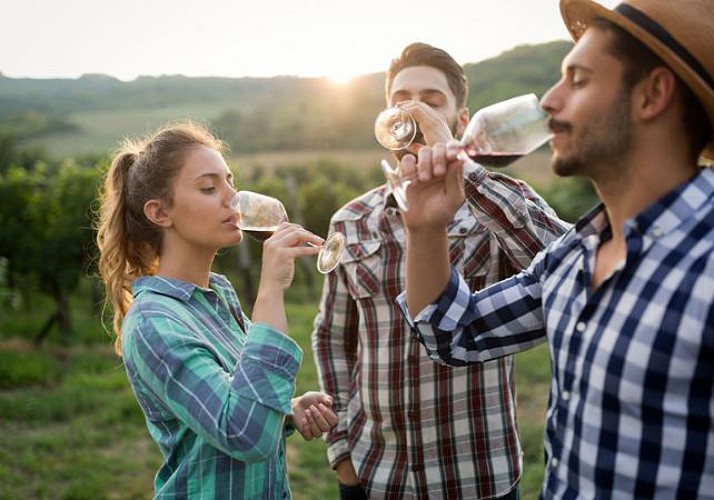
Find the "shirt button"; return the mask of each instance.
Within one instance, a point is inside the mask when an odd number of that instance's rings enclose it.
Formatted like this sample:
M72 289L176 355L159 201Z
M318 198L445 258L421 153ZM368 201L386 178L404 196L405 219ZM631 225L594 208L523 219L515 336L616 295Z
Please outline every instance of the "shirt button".
M659 238L663 236L663 232L661 228L657 227L654 227L652 230L652 236L656 238Z
M570 397L570 393L568 391L564 391L561 393L561 397L563 401L569 401Z
M467 230L467 228L463 227L462 227L459 229L459 233L462 234L466 234Z
M389 216L394 216L396 212L396 210L395 209L390 207L391 208L387 208L386 213Z
M586 327L586 324L583 322L578 322L576 325L576 330L581 333L585 331Z
M554 457L554 458L551 459L551 466L552 468L556 468L557 467L559 463L558 459Z

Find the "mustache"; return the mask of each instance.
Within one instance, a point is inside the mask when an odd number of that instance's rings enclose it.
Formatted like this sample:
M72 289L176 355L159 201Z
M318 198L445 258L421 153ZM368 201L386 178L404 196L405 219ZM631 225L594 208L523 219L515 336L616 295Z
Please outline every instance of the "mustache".
M548 120L548 127L551 131L555 133L560 132L572 132L572 126L569 122L560 121L552 118Z

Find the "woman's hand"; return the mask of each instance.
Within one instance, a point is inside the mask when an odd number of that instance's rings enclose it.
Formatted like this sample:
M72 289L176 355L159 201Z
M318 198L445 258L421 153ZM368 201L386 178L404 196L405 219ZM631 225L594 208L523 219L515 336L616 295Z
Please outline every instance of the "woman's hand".
M323 239L306 230L298 224L288 223L282 223L273 235L264 242L260 282L252 317L253 322L266 324L287 334L287 322L284 305L284 292L290 285L294 277L295 267L294 262L297 257L317 254Z
M331 397L324 393L312 391L297 397L292 400L293 424L305 440L309 440L321 437L323 433L327 432L337 424L337 416L332 409L333 401Z
M285 290L290 286L294 276L294 262L296 258L305 255L316 255L319 251L319 246L324 240L308 231L298 224L290 223L282 223L271 237L263 243L263 253L261 273L261 287L265 286Z

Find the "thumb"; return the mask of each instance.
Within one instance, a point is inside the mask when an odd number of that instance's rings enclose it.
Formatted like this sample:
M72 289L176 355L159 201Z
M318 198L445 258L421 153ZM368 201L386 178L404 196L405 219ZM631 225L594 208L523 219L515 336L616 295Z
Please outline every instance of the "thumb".
M458 159L453 161L452 161L448 168L445 184L445 188L449 199L458 200L460 205L463 201L464 196L463 161Z

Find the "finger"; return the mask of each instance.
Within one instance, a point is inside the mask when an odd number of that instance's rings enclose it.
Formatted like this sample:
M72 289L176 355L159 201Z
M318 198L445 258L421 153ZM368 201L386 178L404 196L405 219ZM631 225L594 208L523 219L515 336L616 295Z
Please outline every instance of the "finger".
M446 189L450 199L457 200L462 200L464 191L463 166L463 161L458 159L450 162L446 178Z
M401 159L398 171L400 180L411 180L415 179L418 175L418 170L416 158L413 154L407 154Z
M313 438L312 434L311 429L308 422L304 417L299 419L295 416L293 416L293 424L296 429L300 432L304 439L309 440Z
M329 426L327 430L337 424L338 420L336 413L330 408L322 404L318 405L320 410L323 417L328 425Z
M319 437L323 434L316 420L316 415L320 412L313 406L306 410L306 415L312 435L316 437Z
M317 408L313 407L315 411L310 413L314 416L313 417L315 422L321 432L326 432L332 427L328 421L327 416L325 412L330 412L323 404L319 404Z
M318 246L322 245L324 239L305 229L298 224L290 223L283 223L278 228L273 238L276 239L271 243L278 243L290 246L298 246L306 243Z
M424 147L419 150L418 159L419 177L419 181L429 181L433 177L432 168L432 149L428 147Z
M446 156L446 145L443 143L436 143L432 149L432 153L433 173L435 177L443 176L446 172L447 159Z
M454 160L459 156L463 148L461 144L457 141L449 141L446 146L446 156L449 161Z

